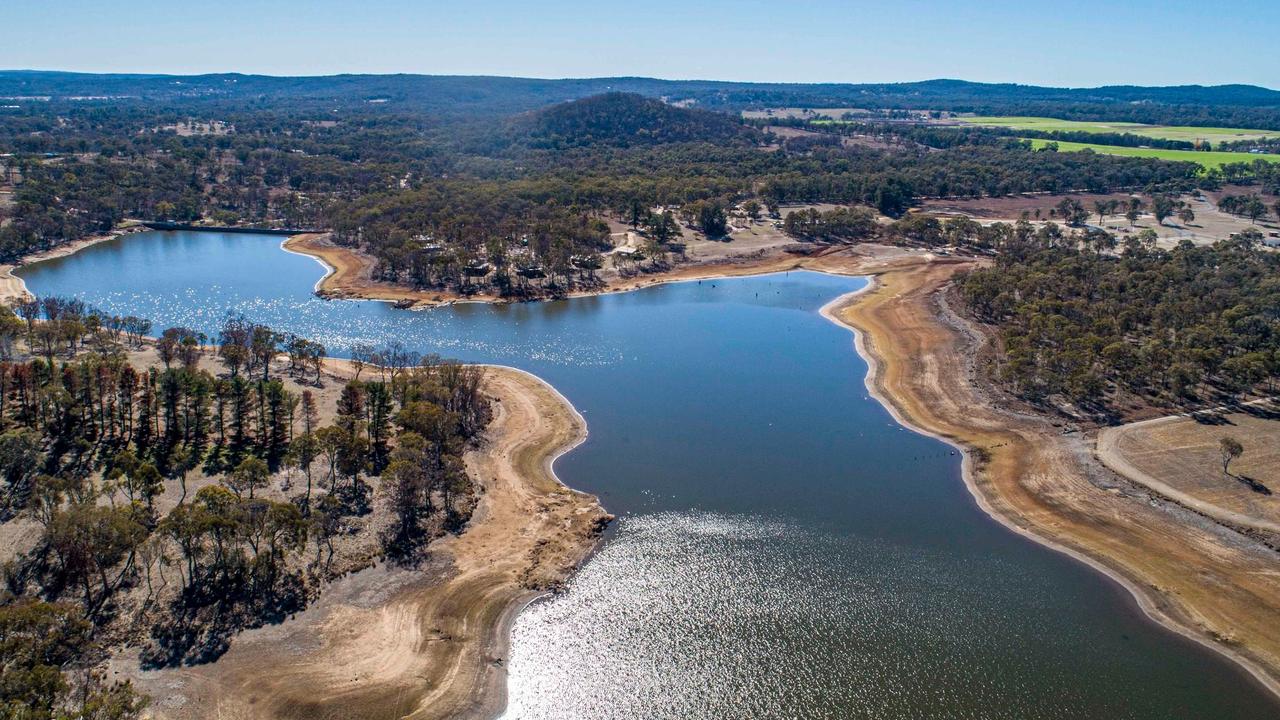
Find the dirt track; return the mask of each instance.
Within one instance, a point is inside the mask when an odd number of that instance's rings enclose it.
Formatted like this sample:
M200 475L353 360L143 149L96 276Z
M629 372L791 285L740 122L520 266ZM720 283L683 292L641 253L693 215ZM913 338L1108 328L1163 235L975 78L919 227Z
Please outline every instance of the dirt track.
M974 339L950 321L941 301L941 290L964 264L907 261L878 274L878 287L829 310L833 317L864 332L861 339L872 362L871 388L906 422L966 448L965 476L980 504L1007 525L1077 556L1127 585L1151 617L1242 662L1257 678L1276 692L1280 684L1280 557L1265 545L1170 503L1163 502L1102 468L1092 456L1092 440L1067 433L1045 420L997 408L973 380Z

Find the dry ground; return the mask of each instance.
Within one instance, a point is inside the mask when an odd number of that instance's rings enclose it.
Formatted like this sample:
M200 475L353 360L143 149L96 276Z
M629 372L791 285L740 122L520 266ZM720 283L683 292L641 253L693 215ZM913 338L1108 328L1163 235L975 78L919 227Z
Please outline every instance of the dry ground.
M1254 224L1247 219L1222 212L1217 208L1213 195L1202 196L1188 195L1179 198L1189 204L1196 216L1192 222L1185 224L1175 217L1168 218L1160 225L1149 212L1142 214L1133 226L1121 215L1111 215L1101 222L1092 209L1096 201L1117 200L1123 203L1135 195L1142 200L1146 209L1151 208L1151 196L1123 193L1099 195L1081 193L1064 195L1032 195L964 200L928 200L922 203L920 210L932 213L966 215L983 222L1017 222L1026 212L1035 222L1035 212L1039 209L1041 222L1050 220L1050 212L1065 197L1077 198L1090 213L1089 224L1109 230L1121 239L1149 228L1157 231L1159 247L1171 248L1185 238L1197 244L1207 245L1248 229L1255 229L1266 234L1280 231L1273 217Z
M1070 553L1126 584L1151 617L1242 662L1273 691L1280 687L1280 555L1257 537L1247 536L1163 500L1107 471L1093 459L1090 439L1043 418L1022 412L975 377L974 358L985 339L948 310L945 287L966 262L927 262L899 260L878 273L878 285L868 293L827 309L830 316L861 331L860 340L871 360L870 388L904 421L966 449L965 476L981 506L1008 526Z
M1173 490L1208 506L1243 516L1254 525L1280 527L1280 414L1264 405L1258 405L1249 413L1233 413L1192 417L1176 416L1122 426L1105 432L1108 442L1099 446L1120 460L1118 470L1130 465L1141 482L1151 477ZM1237 439L1245 449L1244 454L1230 465L1231 476L1223 473L1218 441L1225 435ZM1250 479L1276 494L1269 494L1253 489L1244 478ZM1102 455L1110 465L1111 456Z
M563 487L550 470L552 460L584 439L585 422L557 392L533 376L503 367L486 370L485 390L495 401L495 417L487 432L487 445L465 457L469 471L484 487L480 505L464 533L435 542L429 562L421 568L372 567L332 585L315 605L284 623L240 634L224 657L208 665L142 672L128 655L113 664L114 678L129 677L156 700L154 714L160 718L434 718L495 715L505 701L505 658L511 619L526 600L560 584L594 546L607 516L594 498Z

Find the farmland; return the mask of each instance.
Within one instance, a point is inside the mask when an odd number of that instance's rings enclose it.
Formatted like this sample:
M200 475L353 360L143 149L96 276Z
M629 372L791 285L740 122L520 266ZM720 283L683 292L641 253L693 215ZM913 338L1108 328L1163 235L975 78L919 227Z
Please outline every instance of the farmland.
M965 117L956 119L964 123L1017 130L1030 130L1046 132L1056 132L1127 133L1152 138L1193 142L1197 140L1206 140L1212 143L1254 140L1280 137L1280 131L1233 128L1151 125L1126 122L1074 121L1043 117L1005 116L1001 117Z
M1263 160L1270 162L1280 162L1280 154L1262 154L1231 152L1178 150L1117 146L1036 139L1032 139L1033 148L1038 149L1045 147L1049 142L1055 142L1061 152L1076 152L1086 150L1091 150L1098 153L1128 157L1156 158L1161 160L1195 162L1208 169L1218 168L1225 164Z

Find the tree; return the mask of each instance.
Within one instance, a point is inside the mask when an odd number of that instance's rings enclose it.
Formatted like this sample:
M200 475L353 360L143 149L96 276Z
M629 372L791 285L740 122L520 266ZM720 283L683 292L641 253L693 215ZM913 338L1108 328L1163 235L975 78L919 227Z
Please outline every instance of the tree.
M1252 223L1256 224L1261 218L1266 216L1267 212L1266 207L1259 196L1253 195L1247 198L1241 209L1243 215L1249 218Z
M431 464L425 439L413 432L405 432L399 437L400 443L392 454L392 458L383 475L385 487L397 522L384 538L384 544L395 553L404 555L409 553L420 537L422 516L430 510L430 472Z
M1244 449L1240 442L1234 438L1229 436L1225 436L1220 439L1219 446L1223 471L1224 475L1230 476L1229 467L1232 462L1240 457L1243 453Z
M361 343L357 343L351 347L350 354L350 362L355 371L354 380L358 381L361 372L366 364L370 362L375 350L371 345Z
M137 694L127 682L103 688L97 675L88 675L73 694L67 675L71 665L92 652L91 627L77 608L67 604L22 599L0 605L0 656L3 660L3 680L0 684L0 712L6 718L29 720L129 720L139 717L147 701Z
M1135 225L1140 216L1143 208L1143 203L1137 196L1129 199L1125 216L1131 226Z
M240 497L246 494L252 500L256 489L265 488L269 482L270 474L269 468L266 462L254 456L249 456L240 462L234 470L227 476L226 481L227 486Z
M1195 220L1196 216L1192 208L1188 205L1183 205L1178 214L1179 218L1183 225L1189 224Z
M716 201L702 203L699 207L697 213L697 222L700 230L709 237L721 237L727 234L727 219L723 207Z
M175 327L164 330L161 336L156 342L157 354L167 370L175 359L182 361L183 365L189 368L194 367L199 357L199 349L205 337L185 327Z
M1083 204L1078 199L1069 197L1061 200L1055 208L1057 212L1065 222L1072 226L1079 226L1084 224L1088 218L1088 213Z
M31 429L23 428L8 431L0 435L0 481L4 482L0 490L0 517L14 510L25 507L31 490L31 481L43 463L44 457L41 451L41 439L39 433Z
M328 467L328 476L330 493L335 489L338 457L347 435L341 428L334 426L326 426L318 429L315 433L320 453L324 456Z
M250 347L252 336L252 325L242 317L229 317L225 322L220 334L219 345L219 355L228 368L232 377L237 377L240 369L248 365L252 357Z
M312 466L320 453L320 445L314 433L304 432L295 438L290 445L288 456L289 461L304 474L306 482L306 489L304 499L304 507L309 509L313 482Z
M1112 207L1108 201L1102 200L1095 200L1094 205L1095 213L1098 215L1100 224L1104 222Z
M757 221L760 217L762 208L759 202L754 199L750 199L743 204L743 210L751 221Z
M680 234L680 230L673 214L669 211L650 215L647 229L649 234L658 245L664 245L670 240Z
M46 541L56 558L63 578L71 585L79 585L84 593L85 606L93 613L130 572L137 549L148 535L141 508L136 505L110 507L81 503L55 513L46 530ZM122 567L113 580L108 573L122 563ZM93 590L95 580L99 587L98 593Z
M1153 197L1152 212L1158 224L1163 224L1165 219L1171 216L1174 212L1176 206L1174 201L1167 195L1160 194Z

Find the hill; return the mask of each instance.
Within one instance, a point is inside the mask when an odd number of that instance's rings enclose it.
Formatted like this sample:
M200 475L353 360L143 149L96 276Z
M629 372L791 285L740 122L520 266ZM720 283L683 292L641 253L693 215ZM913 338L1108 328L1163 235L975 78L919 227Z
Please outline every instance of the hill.
M516 118L511 124L514 144L541 149L556 149L591 146L625 147L690 142L708 142L718 144L753 142L759 139L759 133L733 117L722 113L676 107L661 101L632 93L613 92L559 104Z

